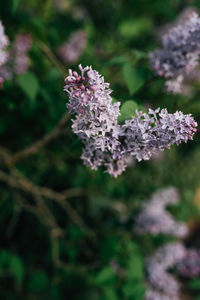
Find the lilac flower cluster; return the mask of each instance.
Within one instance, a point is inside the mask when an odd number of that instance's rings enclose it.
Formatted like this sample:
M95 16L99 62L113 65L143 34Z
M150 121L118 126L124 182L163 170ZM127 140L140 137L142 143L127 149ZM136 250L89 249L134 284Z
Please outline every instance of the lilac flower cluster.
M160 27L156 29L156 36L160 42L161 41L162 41L163 36L167 34L170 30L180 25L182 25L183 26L186 22L190 20L192 14L193 16L194 12L196 14L198 14L198 12L196 8L191 6L191 7L188 6L182 10L174 21L165 24L160 26Z
M183 244L179 242L175 242L167 245L158 249L158 251L151 257L147 258L146 264L149 284L145 296L145 300L169 300L167 299L179 300L180 285L177 279L172 275L167 272L171 267L176 267L179 275L189 278L193 278L200 275L200 253L196 248L187 249Z
M20 34L16 36L15 40L7 51L7 58L5 62L4 60L4 63L0 65L0 80L3 85L3 80L12 79L14 75L15 74L22 74L26 72L28 68L29 64L29 61L28 52L31 46L32 42L31 36L27 34Z
M184 277L192 278L200 275L200 251L194 248L190 249L187 249L185 254L184 259L183 259L178 263L177 267L180 275L181 275Z
M8 37L5 34L4 28L2 23L0 20L0 69L1 67L1 66L5 64L8 58L8 54L7 49L6 49L9 43ZM3 79L0 75L0 87L1 87L3 83Z
M160 150L155 150L153 154L152 155L151 159L152 163L156 164L157 163L163 160L164 158L164 154L165 156L164 152L158 151Z
M72 34L68 41L61 46L59 48L57 51L58 54L65 64L72 64L78 61L78 60L83 53L85 49L87 41L87 36L84 30L78 30Z
M0 66L4 64L7 60L8 57L6 56L8 55L6 49L7 45L8 47L9 42L8 38L5 34L4 27L1 21L0 22Z
M161 292L156 291L151 289L148 289L145 296L145 300L180 300L178 296L176 295L172 295L164 294Z
M161 234L169 234L181 238L185 236L188 232L187 226L184 223L175 221L170 213L166 212L166 206L177 203L179 201L178 192L175 188L168 188L159 191L154 194L149 201L143 204L141 213L137 216L135 222L134 231L138 234L142 234L149 233L153 235Z
M186 248L182 242L173 242L159 248L154 254L146 259L147 280L147 290L145 296L145 300L180 300L179 294L181 286L177 278L168 272L171 269L175 267L179 275L189 278L193 278L200 275L200 251L194 248ZM178 238L184 238L188 233L188 228L186 224L175 221L171 215L166 210L166 206L179 202L179 195L176 188L171 187L166 189L160 190L153 194L149 201L143 204L142 210L136 218L134 230L137 234L143 234L148 233L154 235L162 233L172 235Z
M160 150L169 149L172 144L178 145L182 142L186 142L191 139L196 131L197 124L190 114L186 115L179 111L172 114L168 113L166 109L156 109L155 111L151 109L146 113L136 111L136 115L130 120L126 120L124 124L119 125L117 121L120 114L119 106L120 102L112 103L111 92L109 84L104 82L104 78L96 71L89 67L82 68L79 64L81 76L75 71L69 70L69 75L65 80L66 84L64 90L68 93L70 101L67 106L71 113L76 115L73 121L73 131L84 142L85 146L82 154L82 158L85 164L95 170L100 166L104 166L109 174L116 177L122 173L133 159L140 161L150 159L155 150Z
M180 290L180 285L177 279L173 275L168 273L168 270L172 268L178 264L185 256L185 248L182 244L178 242L174 242L160 248L157 251L152 257L147 258L146 266L147 268L148 280L151 286L147 292L146 296L146 300L149 300L152 293L156 293L164 296L159 299L168 299L165 297L169 297L169 299L179 299L178 297Z
M13 61L13 65L14 71L16 74L22 74L26 72L28 68L29 64L29 58L27 54L31 47L32 41L32 39L30 35L26 34L19 34L16 38L13 44L11 52L12 56L14 57Z
M155 71L157 75L163 77L167 79L166 84L167 91L170 93L181 93L183 86L183 82L186 75L196 68L200 54L200 19L196 13L191 13L191 17L183 23L171 29L168 33L163 36L162 41L163 49L157 49L153 52L150 53L150 63L152 67Z

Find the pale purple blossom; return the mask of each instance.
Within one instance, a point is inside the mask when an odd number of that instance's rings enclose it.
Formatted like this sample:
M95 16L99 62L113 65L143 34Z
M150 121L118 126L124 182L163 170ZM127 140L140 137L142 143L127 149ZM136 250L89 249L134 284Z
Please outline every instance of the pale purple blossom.
M8 60L4 65L0 66L0 78L1 76L3 83L6 80L8 80L12 79L13 75L13 69L11 63L10 65L10 60L8 55Z
M9 43L9 40L5 33L4 27L0 19L0 66L1 66L6 63L6 62L8 58L7 47Z
M173 114L168 113L166 109L161 109L161 112L159 108L155 110L149 109L148 114L140 112L137 112L137 117L134 117L130 120L126 120L124 125L122 125L119 135L119 139L123 141L121 144L121 150L123 154L129 154L135 157L139 161L143 160L147 160L151 157L153 152L158 149L162 151L166 149L169 149L172 144L176 144L178 145L182 142L187 142L190 138L191 140L193 135L196 131L197 124L191 116L192 115L184 115L182 112L178 111Z
M188 7L188 6L182 10L178 16L174 21L163 25L156 30L156 36L160 42L161 41L162 41L163 36L169 32L172 29L180 25L184 25L185 23L186 22L190 20L192 14L198 14L198 12L196 8L194 7Z
M104 78L96 71L89 67L82 68L80 64L79 67L81 72L80 76L76 71L69 70L69 75L65 80L66 84L64 90L68 93L70 101L66 106L72 114L75 114L72 127L73 131L85 143L85 148L83 151L82 158L85 164L95 170L100 166L104 166L107 172L112 176L116 177L124 171L131 160L146 160L150 159L154 151L168 149L173 143L178 145L182 142L186 142L192 139L195 132L197 124L190 114L186 115L178 111L173 114L168 113L166 109L159 108L155 110L149 109L148 113L144 113L140 111L136 111L136 115L130 120L126 120L124 124L120 125L118 123L119 110L120 102L113 103L110 95L111 91L108 83L104 83Z
M145 203L142 206L141 212L139 214L136 218L134 227L134 231L138 234L146 234L148 233L153 235L162 234L167 234L175 236L181 238L186 236L188 232L187 226L183 222L179 222L175 220L172 216L166 209L167 206L173 204L177 203L179 201L178 192L175 188L168 188L159 191L152 195L152 197Z
M181 93L183 86L183 82L186 75L196 68L200 55L200 19L196 13L191 13L190 17L183 23L171 29L168 33L163 36L162 41L162 49L157 49L150 53L150 63L157 75L163 77L167 79L166 84L166 88L169 93Z
M32 39L30 35L26 34L20 34L18 35L17 35L14 41L10 46L10 47L7 52L7 60L0 67L0 77L2 81L6 80L11 79L17 74L22 74L26 72L29 66L29 62L28 52L30 48L32 43Z
M183 89L183 82L184 80L183 75L179 75L179 76L173 79L171 79L167 80L165 84L166 90L168 93L175 94L181 94Z
M145 300L169 300L175 299L179 300L180 290L181 286L176 277L168 272L170 269L175 267L177 270L179 275L189 278L193 278L199 276L200 272L200 252L194 248L188 249L182 244L178 242L167 244L167 245L159 248L155 254L146 260L146 265L148 281L147 292L146 290Z
M200 275L200 251L194 248L190 248L192 249L187 249L184 258L178 263L177 267L180 275L181 275L184 277L192 278L196 277Z
M194 248L187 249L182 242L172 242L160 247L153 255L146 258L145 265L147 276L147 280L146 284L147 288L144 300L180 300L181 285L176 275L171 272L174 268L177 273L174 273L184 277L193 278L200 275L200 251ZM175 221L172 217L166 210L166 205L175 204L179 201L179 195L177 189L173 188L168 188L166 189L160 190L153 194L149 201L143 204L141 213L136 218L134 230L140 234L148 233L153 235L161 233L166 234L173 235L179 238L184 238L188 231L187 225Z
M28 34L19 34L16 38L12 46L11 53L11 54L13 61L13 72L17 74L22 74L26 72L29 66L29 62L28 51L30 50L32 42L32 39L30 35Z
M174 242L159 248L153 256L147 258L146 263L147 274L148 280L152 288L157 291L170 296L173 297L173 296L178 297L181 288L180 284L174 275L170 274L168 271L175 266L184 258L185 254L185 248L180 242Z
M82 139L85 144L85 148L83 151L82 158L85 164L89 166L93 169L97 169L101 165L107 166L107 170L116 173L116 168L123 167L123 162L117 162L118 167L115 167L114 161L115 153L120 145L118 138L120 126L117 123L117 119L120 113L119 108L120 102L112 103L111 92L109 88L109 84L104 82L104 78L96 71L89 67L83 68L80 64L81 76L75 71L69 71L69 75L65 81L65 90L69 93L70 101L67 106L71 113L76 114L72 127L74 133L78 135Z
M162 161L164 158L164 152L158 151L160 150L155 150L153 154L152 153L151 161L155 164Z
M68 40L68 41L61 45L57 51L58 54L65 64L72 64L77 62L84 51L86 47L87 41L87 36L85 31L83 30L78 30L73 33Z
M152 289L147 289L145 296L145 299L143 300L180 300L179 296L177 295L169 295Z

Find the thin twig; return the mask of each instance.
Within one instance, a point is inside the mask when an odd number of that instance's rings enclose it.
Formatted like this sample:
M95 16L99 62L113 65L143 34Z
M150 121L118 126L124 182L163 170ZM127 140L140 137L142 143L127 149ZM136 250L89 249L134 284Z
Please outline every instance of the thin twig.
M36 185L29 180L24 177L19 177L19 171L15 170L13 171L13 175L8 174L1 170L0 171L0 180L17 189L18 189L22 190L31 194L35 197L44 197L52 200L56 203L60 205L67 213L73 222L78 225L84 230L87 235L93 238L95 238L95 233L87 226L79 215L74 208L72 208L70 204L66 201L66 196L61 193L56 192L48 188L44 187L40 187Z
M59 136L61 134L61 130L67 121L69 117L69 114L63 116L52 131L44 136L40 139L31 145L24 149L16 153L11 156L6 160L6 164L9 166L11 166L21 159L34 154L37 153L40 148L45 146L48 143Z
M37 43L40 48L45 54L49 59L58 69L61 73L64 79L66 76L66 70L63 66L61 62L59 61L55 55L51 50L46 44L39 40L37 40Z
M20 208L25 210L36 216L42 224L43 223L50 231L49 238L50 238L52 254L52 261L55 266L57 266L57 262L59 259L59 255L58 238L64 236L64 232L63 231L57 224L54 217L53 216L49 209L46 205L41 197L37 197L36 202L37 202L37 206L31 205L20 195L16 192L15 195L15 199Z

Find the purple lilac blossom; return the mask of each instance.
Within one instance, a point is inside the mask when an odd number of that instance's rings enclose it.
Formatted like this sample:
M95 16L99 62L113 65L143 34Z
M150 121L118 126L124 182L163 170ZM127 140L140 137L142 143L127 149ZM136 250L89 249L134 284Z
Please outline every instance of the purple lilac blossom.
M16 38L12 46L11 54L13 58L13 69L14 73L18 74L22 74L26 72L29 66L29 62L28 51L30 50L32 42L32 39L30 35L26 34L19 34Z
M5 82L3 81L8 80L12 79L13 75L13 71L12 66L10 63L9 54L8 55L8 59L7 63L3 64L5 65L0 66L0 78L2 78L2 82Z
M195 85L199 84L200 80L200 71L199 66L193 70L184 77L184 79L182 87L181 94L188 97L189 96L194 95L195 91Z
M165 87L167 92L173 94L182 94L183 88L183 83L184 79L183 75L178 75L180 76L176 76L178 77L174 79L168 79L165 83Z
M174 21L163 25L159 27L156 31L156 36L161 43L163 36L167 34L170 30L180 25L184 25L185 23L186 22L190 20L191 16L193 13L198 14L198 12L196 8L194 7L187 7L183 9L178 16Z
M153 289L157 291L165 294L171 296L176 296L178 297L180 289L180 285L177 279L172 274L168 273L168 270L174 267L179 262L184 258L185 254L185 247L181 243L177 242L172 243L165 245L167 246L160 247L154 255L146 259L146 265L148 280Z
M163 77L167 79L166 84L166 88L169 93L181 93L183 86L183 82L186 75L196 68L200 55L200 19L197 14L194 12L190 14L190 18L187 18L185 22L171 29L168 33L163 36L162 41L163 49L157 49L150 53L150 63L157 75Z
M156 163L155 164L162 161L164 157L164 152L158 151L160 150L155 150L153 154L152 155L151 159L152 163Z
M168 79L166 82L166 91L169 93L176 94L180 94L184 96L190 96L194 94L194 83L198 83L200 79L200 72L198 68L195 68L190 72L184 75L179 75L176 79L176 80L172 79L172 80ZM196 8L192 7L186 7L180 14L174 22L165 25L160 28L157 32L157 36L159 40L162 40L163 35L167 34L171 29L180 25L184 25L187 21L189 21L192 14L197 14L197 12Z
M6 49L9 43L9 39L8 38L5 34L4 27L0 19L0 68L5 64L8 59L8 54L7 49ZM4 78L0 72L0 88L2 88L4 80Z
M109 84L104 82L104 77L90 67L83 68L79 65L81 76L75 71L69 70L69 75L65 80L65 84L64 90L68 93L70 101L66 106L72 114L75 114L72 127L74 133L82 140L85 145L82 156L82 159L85 164L95 170L100 166L104 166L107 172L112 176L116 177L122 173L130 162L132 158L139 161L144 160L149 160L154 152L154 151L159 150L169 149L172 144L179 144L192 139L195 132L197 124L190 114L186 115L179 111L172 114L168 113L166 109L159 108L155 110L149 109L148 113L144 113L140 111L136 111L136 116L130 120L126 120L124 124L120 125L117 123L120 112L119 108L120 102L112 103L111 92Z
M58 54L65 64L72 64L78 61L80 57L83 53L85 49L87 41L87 36L84 30L78 30L72 34L68 41L61 46L59 48L57 51Z
M176 144L178 145L182 142L186 142L191 139L196 129L197 124L191 116L192 115L185 115L181 112L177 111L173 114L168 113L166 109L161 109L161 112L159 108L155 110L149 109L148 114L141 112L136 112L137 116L138 117L134 117L130 120L126 120L124 125L122 125L119 136L123 140L123 144L121 144L122 153L130 154L135 157L138 161L147 160L151 157L153 152L158 149L162 151L166 149L169 149L172 144Z
M151 289L147 289L145 296L145 300L180 300L180 298L176 295L171 295L165 294L155 290Z
M120 113L119 108L120 102L112 103L111 92L109 88L109 84L104 82L104 78L96 71L89 67L83 68L80 64L81 76L75 71L69 71L69 75L65 80L66 85L65 90L69 95L70 101L67 106L71 113L76 114L72 127L74 133L78 135L83 141L85 145L85 149L83 151L82 158L85 164L96 170L99 166L103 165L107 167L107 171L117 175L125 169L124 165L127 164L123 160L122 156L118 159L114 159L115 154L120 144L118 137L120 127L117 123L117 119Z
M168 188L159 191L154 194L150 199L150 200L143 204L142 209L138 216L136 218L135 222L134 231L138 234L144 234L148 233L154 235L161 234L167 234L175 236L181 238L186 236L188 232L188 228L184 223L175 221L171 214L166 211L166 206L177 203L179 199L178 195L178 191L174 188Z
M193 248L194 249L187 249L184 257L178 264L177 266L179 274L184 277L192 278L196 277L200 275L200 252L197 250Z
M4 27L1 21L0 22L0 66L4 64L7 60L8 56L6 48L8 46L9 42L8 38L5 34Z
M22 74L26 72L29 66L29 61L28 52L31 46L32 40L31 36L27 34L20 34L16 36L15 40L11 45L9 50L7 53L7 58L6 62L2 65L0 67L0 77L3 81L5 80L12 79L15 73L16 74Z

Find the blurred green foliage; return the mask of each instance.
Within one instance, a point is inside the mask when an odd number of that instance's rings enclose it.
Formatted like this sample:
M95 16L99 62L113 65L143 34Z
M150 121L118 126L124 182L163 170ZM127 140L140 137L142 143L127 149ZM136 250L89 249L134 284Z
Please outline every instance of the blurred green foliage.
M172 211L175 217L186 222L193 220L198 224L199 214L193 202L195 192L200 183L200 151L199 134L197 133L193 142L166 150L162 160L137 163L116 180L101 170L93 171L83 166L80 158L82 145L71 129L71 123L69 119L62 134L35 153L16 162L16 168L36 185L46 187L56 192L81 190L81 192L66 200L79 215L94 235L90 235L81 223L74 221L74 215L48 197L43 199L43 204L30 191L20 190L0 180L0 299L55 300L65 299L84 300L142 300L145 292L145 281L144 258L169 239L168 237L136 237L133 232L134 217L137 213L142 202L152 194L156 189L173 185L180 189L181 201ZM148 65L148 52L159 44L155 33L160 26L173 21L184 8L191 5L200 10L200 1L178 0L92 0L0 0L0 16L11 42L19 31L29 33L33 36L33 43L30 53L31 66L27 73L16 77L13 81L6 81L0 92L0 124L1 146L14 153L27 147L52 131L65 112L66 95L63 91L63 69L66 73L69 67L77 69L78 64L91 65L99 71L111 85L114 101L121 101L121 115L118 122L131 118L136 108L144 110L148 107L165 107L172 112L178 109L186 113L192 113L198 122L200 118L200 85L196 84L194 93L190 96L176 96L168 95L163 92L163 80L155 77ZM85 51L75 65L66 65L61 62L61 68L51 58L53 52L57 60L56 50L74 32L82 28L87 34L88 39ZM187 284L186 293L191 294L192 299L198 299L200 288L199 277ZM14 167L1 164L1 168L4 172L11 173ZM37 214L31 206L44 205ZM63 230L60 236L54 229L55 225ZM47 52L40 46L45 45Z

